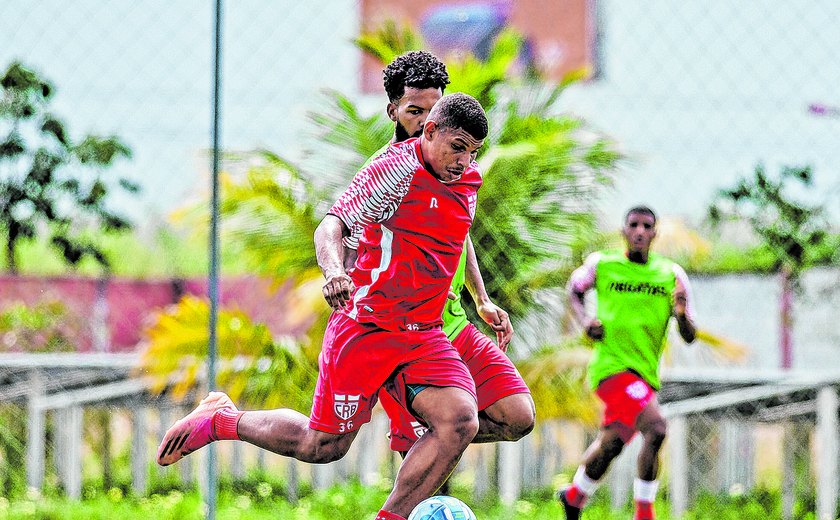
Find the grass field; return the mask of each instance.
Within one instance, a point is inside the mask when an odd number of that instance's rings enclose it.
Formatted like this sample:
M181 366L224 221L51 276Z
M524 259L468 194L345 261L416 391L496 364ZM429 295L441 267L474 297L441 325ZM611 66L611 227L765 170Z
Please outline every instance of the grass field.
M223 483L217 514L219 520L281 519L288 520L371 520L389 492L386 485L364 487L357 483L338 486L322 491L308 493L293 505L277 494L278 490L270 482ZM139 498L124 495L118 487L105 492L97 492L88 487L85 491L85 500L75 502L54 497L24 498L11 501L0 497L0 520L56 520L60 519L83 520L136 520L152 518L156 520L198 520L204 517L202 503L197 493L172 490ZM781 518L779 493L759 490L748 495L735 497L703 495L683 518L687 520L768 520ZM479 520L556 520L564 518L549 489L524 498L509 506L502 505L495 499L480 504L470 499L467 491L455 489L450 493L470 503ZM632 518L632 510L612 511L603 497L590 505L583 515L584 519L618 520ZM810 508L807 500L797 504L794 519L809 520L815 518L812 512L801 510ZM671 520L668 503L662 501L657 503L658 519Z

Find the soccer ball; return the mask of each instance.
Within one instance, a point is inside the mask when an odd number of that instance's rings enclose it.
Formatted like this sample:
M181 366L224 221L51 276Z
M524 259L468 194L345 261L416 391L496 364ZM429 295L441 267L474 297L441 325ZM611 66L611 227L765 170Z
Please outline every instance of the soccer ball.
M461 501L453 497L447 496L433 496L423 501L417 505L409 516L407 520L476 520L476 516L470 508Z

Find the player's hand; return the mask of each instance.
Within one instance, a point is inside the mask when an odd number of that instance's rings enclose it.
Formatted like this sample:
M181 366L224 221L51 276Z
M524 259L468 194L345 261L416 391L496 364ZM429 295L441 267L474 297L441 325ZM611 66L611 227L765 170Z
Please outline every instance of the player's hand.
M485 322L489 324L492 330L496 332L498 347L505 353L514 333L514 331L508 313L490 301L477 306L478 313Z
M585 329L587 336L594 340L598 341L603 339L604 335L604 328L602 323L597 318L593 318L595 319L590 320Z
M674 301L674 315L678 317L684 317L686 313L687 299L687 294L685 288L678 281L673 293Z
M345 272L327 276L327 280L322 289L323 294L326 301L333 310L337 311L343 308L349 300L354 288L351 278Z
M449 290L447 296L448 300L453 300L451 301L457 300L458 296L452 289L451 286Z

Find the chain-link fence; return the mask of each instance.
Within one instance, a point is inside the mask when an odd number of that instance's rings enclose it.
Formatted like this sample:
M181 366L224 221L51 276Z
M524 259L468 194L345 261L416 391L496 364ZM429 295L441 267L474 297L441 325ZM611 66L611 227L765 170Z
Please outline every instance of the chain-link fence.
M564 87L548 112L576 123L569 170L577 174L557 181L558 211L595 216L589 228L576 221L583 238L565 229L528 254L558 257L539 264L547 269L520 277L513 239L533 243L531 231L506 221L504 189L493 190L493 200L478 203L494 210L474 238L486 281L493 295L517 307L517 337L510 353L518 361L570 334L563 277L582 260L583 253L604 243L593 231L618 228L624 210L641 202L658 210L664 227L658 243L667 252L682 252L718 190L763 163L771 173L785 165L812 165L815 186L795 195L805 201L825 204L834 224L838 217L840 4L831 0L800 2L629 2L600 0L554 2L231 1L224 7L222 60L222 148L227 152L226 173L236 181L265 158L254 150L268 150L306 170L305 165L318 163L316 186L348 179L353 172L324 172L324 129L312 124L310 113L329 110L328 88L345 94L363 117L382 114L386 101L377 72L382 68L353 42L364 29L377 29L386 20L409 21L437 52L446 52L446 23L475 22L476 35L496 35L502 26L522 32L525 43L517 71L534 68L555 81L575 71L582 79ZM204 268L205 253L190 256L171 244L189 241L193 219L209 193L213 9L208 2L7 0L0 6L0 69L18 60L55 86L50 109L63 120L72 140L88 134L120 136L133 155L110 168L141 186L139 195L113 193L107 204L132 219L146 249L166 267L152 270L158 278L175 279L173 294L183 291L183 277L198 276ZM769 275L723 276L693 272L700 325L748 348L749 356L737 365L702 346L691 352L676 341L667 355L664 400L672 425L662 478L675 511L687 509L710 493L735 497L759 489L781 490L779 512L787 518L816 510L825 515L837 493L836 404L828 392L840 382L822 373L840 360L833 315L836 272L825 270L807 274L794 328L794 373L777 371L779 283ZM0 402L12 434L29 440L4 447L0 456L6 483L13 468L27 467L29 485L58 484L72 496L84 495L85 482L102 482L99 474L81 474L81 432L92 453L129 447L135 461L131 481L140 494L175 472L148 473L158 422L171 422L182 403L149 400L150 383L128 368L137 359L7 357L0 363ZM553 477L575 467L594 427L540 416L542 426L515 448L471 448L459 473L480 495L488 481L502 497L517 497L520 489L551 485ZM375 420L366 435L383 442L377 459L352 453L341 464L313 470L289 463L283 471L291 491L299 480L325 483L355 473L366 482L399 462L384 453L384 426ZM89 283L83 297L71 291L55 298L100 325L109 321L95 302L108 301L107 290L125 291L109 297L113 307L144 287ZM223 452L223 471L241 476L244 467L266 467L266 454ZM141 318L170 303L169 281L154 286L165 294L154 308L136 308L119 337L139 337ZM35 306L37 300L8 291L21 280L0 278L0 312L21 301ZM603 173L585 161L599 142L619 154ZM547 95L502 85L522 107ZM84 340L88 350L110 350L95 326ZM628 495L626 480L616 477L611 485L616 506ZM241 245L223 242L223 255L241 254ZM632 463L619 462L614 475L630 475ZM504 461L515 461L518 477L503 473ZM97 409L116 414L91 426ZM484 38L459 43L483 52ZM198 472L186 462L182 474L191 481ZM111 252L119 275L120 249Z

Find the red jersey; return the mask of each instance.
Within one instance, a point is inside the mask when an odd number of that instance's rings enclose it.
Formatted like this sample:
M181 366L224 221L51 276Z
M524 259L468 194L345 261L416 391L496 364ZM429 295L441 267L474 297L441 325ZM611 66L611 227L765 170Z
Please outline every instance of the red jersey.
M481 176L474 163L469 166L459 180L444 184L425 169L419 139L414 138L391 146L388 151L358 172L348 188L328 212L344 221L351 234L344 239L345 246L358 250L358 259L350 275L355 287L351 300L343 312L359 323L371 323L387 330L425 330L442 324L441 315L475 210L477 189L481 186Z

